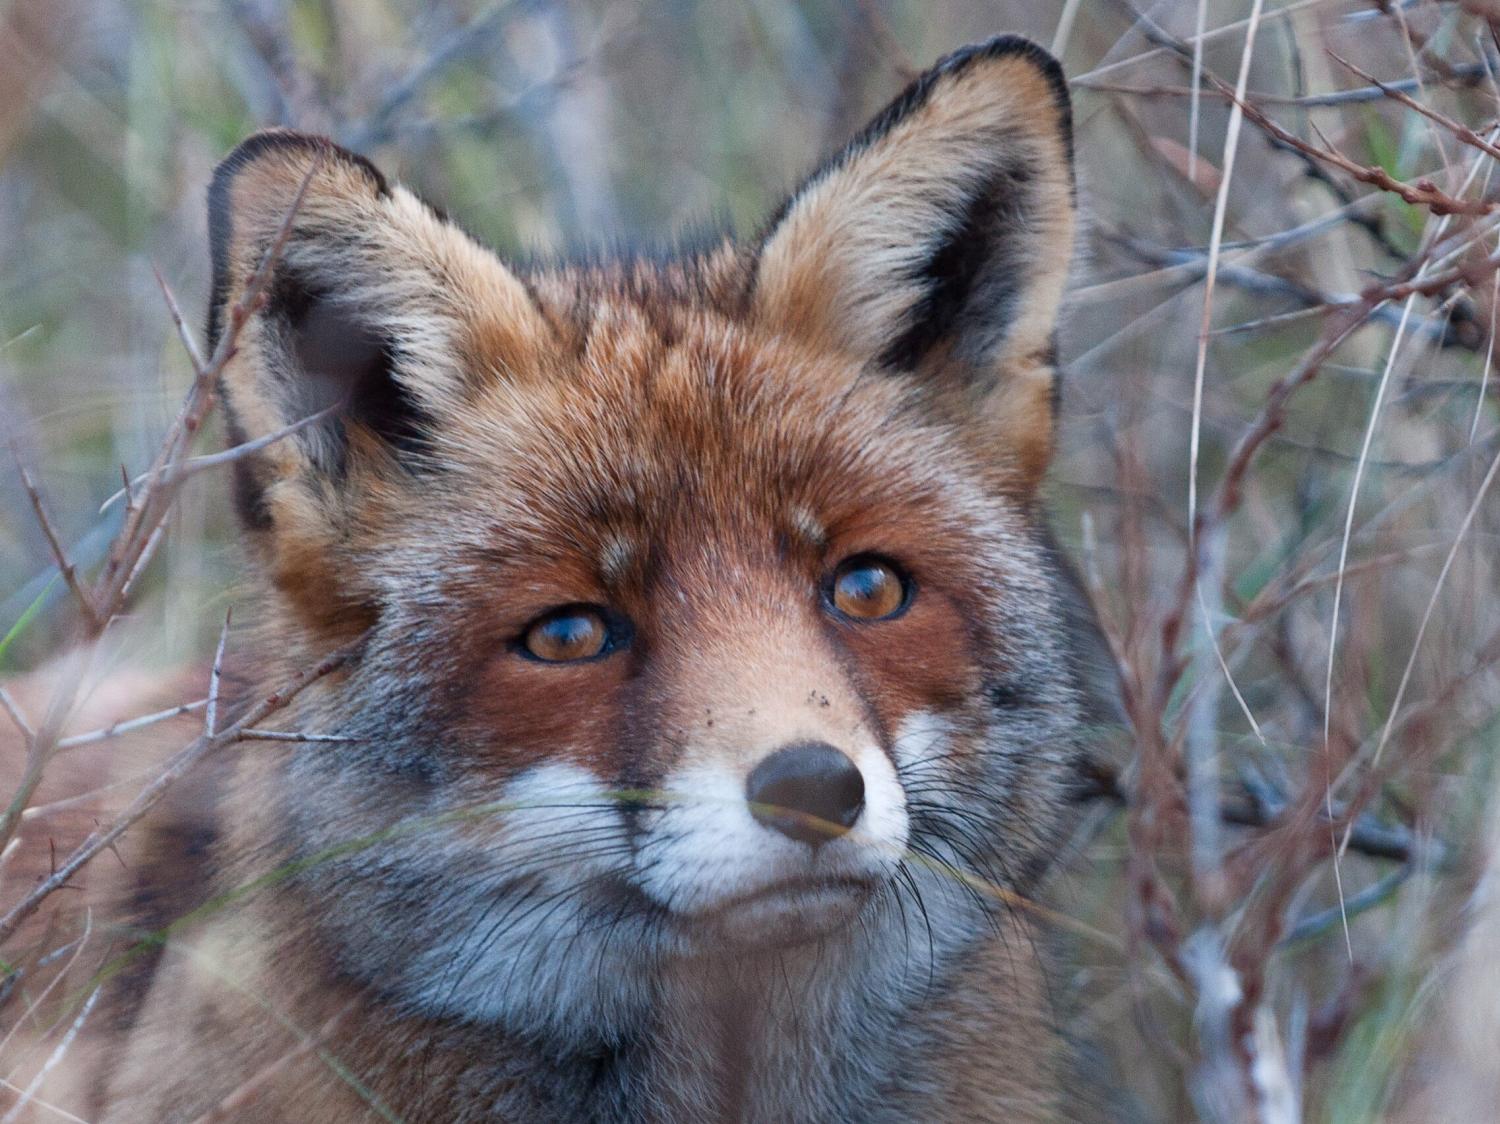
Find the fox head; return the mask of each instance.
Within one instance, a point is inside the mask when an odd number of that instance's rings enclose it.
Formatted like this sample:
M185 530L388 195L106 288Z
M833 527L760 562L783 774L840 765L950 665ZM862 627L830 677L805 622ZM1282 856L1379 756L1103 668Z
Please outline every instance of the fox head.
M530 269L508 265L367 161L320 139L280 130L254 135L220 165L211 190L214 338L238 330L221 388L232 440L246 443L324 414L238 463L237 497L255 565L264 577L277 670L362 635L361 656L336 689L298 715L306 728L340 738L286 746L274 804L341 968L420 1010L571 1036L616 1034L685 965L717 963L747 974L773 953L780 972L841 973L847 987L898 1001L974 940L1042 865L1061 806L1076 699L1036 494L1053 443L1054 325L1072 250L1074 207L1068 96L1057 63L1027 41L1003 37L943 58L797 189L756 237L676 259ZM244 302L248 278L276 250L262 300Z

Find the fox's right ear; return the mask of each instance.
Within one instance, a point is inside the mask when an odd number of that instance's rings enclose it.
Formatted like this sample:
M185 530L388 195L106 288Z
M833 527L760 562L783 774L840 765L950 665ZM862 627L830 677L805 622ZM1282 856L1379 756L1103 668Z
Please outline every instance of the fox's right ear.
M911 378L955 405L949 416L968 418L1022 490L1033 489L1050 455L1055 374L1051 355L1055 322L1073 249L1075 210L1069 97L1061 68L1043 49L1019 37L1004 36L954 52L929 69L794 193L762 237L754 262L753 313L776 331L790 333L891 376Z
M355 564L335 556L362 507L430 470L433 440L479 379L506 377L533 365L550 332L524 285L499 259L363 158L318 137L275 129L249 137L218 166L210 191L209 220L213 274L208 340L214 347L239 310L249 309L220 382L231 442L261 439L318 412L330 415L236 463L237 498L243 520L277 584L289 592L310 588L326 604L333 589L360 600ZM287 232L258 301L244 302L247 286L286 226Z

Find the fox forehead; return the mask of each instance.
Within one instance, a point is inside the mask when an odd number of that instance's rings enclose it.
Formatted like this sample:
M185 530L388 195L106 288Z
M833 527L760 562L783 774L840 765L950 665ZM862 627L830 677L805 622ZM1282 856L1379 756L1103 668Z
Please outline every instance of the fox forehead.
M967 523L1000 519L1005 506L980 488L981 467L966 472L969 456L960 432L936 419L913 387L837 354L820 354L765 328L686 302L668 311L609 294L579 295L590 317L569 327L577 335L545 372L510 371L479 380L469 408L455 412L433 433L427 474L389 521L389 526L414 527L427 543L434 522L454 524L455 541L491 553L504 549L531 560L584 556L605 572L622 571L650 542L657 550L671 537L718 554L729 545L771 560L793 550L841 545L875 549L880 538L963 539Z

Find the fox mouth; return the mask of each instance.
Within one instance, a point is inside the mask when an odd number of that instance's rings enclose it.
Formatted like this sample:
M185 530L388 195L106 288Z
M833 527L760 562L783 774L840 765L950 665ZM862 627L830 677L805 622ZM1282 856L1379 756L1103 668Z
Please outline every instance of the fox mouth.
M852 921L877 887L872 879L848 877L828 878L800 878L782 880L722 901L705 910L679 916L684 926L701 936L736 947L768 949L784 948L825 937Z

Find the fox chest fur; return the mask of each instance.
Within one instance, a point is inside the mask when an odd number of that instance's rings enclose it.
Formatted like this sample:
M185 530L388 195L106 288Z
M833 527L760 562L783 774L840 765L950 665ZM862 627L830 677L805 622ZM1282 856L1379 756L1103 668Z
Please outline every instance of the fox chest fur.
M1031 43L1004 37L944 58L803 184L757 237L674 259L522 270L508 266L362 158L300 133L263 132L225 159L210 192L215 280L210 335L235 334L221 399L236 444L290 431L237 465L236 496L261 590L255 677L267 690L342 645L355 652L341 671L299 696L281 723L317 737L240 755L215 792L210 911L172 934L100 1087L103 1120L417 1120L1043 1120L1057 1114L1058 1055L1027 900L1060 828L1079 704L1035 492L1052 450L1054 326L1071 251L1074 212L1067 94L1056 64Z

